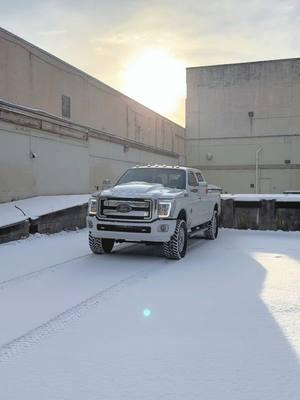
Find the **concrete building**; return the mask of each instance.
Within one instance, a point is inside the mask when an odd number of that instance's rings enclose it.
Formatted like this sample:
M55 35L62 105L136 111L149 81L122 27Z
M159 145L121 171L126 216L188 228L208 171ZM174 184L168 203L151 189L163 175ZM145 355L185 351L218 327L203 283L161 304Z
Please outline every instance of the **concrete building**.
M84 193L93 191L100 186L104 178L115 179L127 167L137 164L153 162L171 164L185 163L185 151L184 128L170 121L94 78L5 30L0 30L0 202L37 195Z
M300 59L294 59L187 68L186 130L94 78L5 30L0 29L0 202L37 195L87 193L98 189L105 178L115 179L129 166L146 163L183 164L200 168L209 182L222 187L224 191L233 193L278 192L300 188Z
M290 189L300 189L300 59L280 60L189 68L187 70L186 133L186 155L188 164L202 169L208 181L222 187L224 191L234 193L278 193Z

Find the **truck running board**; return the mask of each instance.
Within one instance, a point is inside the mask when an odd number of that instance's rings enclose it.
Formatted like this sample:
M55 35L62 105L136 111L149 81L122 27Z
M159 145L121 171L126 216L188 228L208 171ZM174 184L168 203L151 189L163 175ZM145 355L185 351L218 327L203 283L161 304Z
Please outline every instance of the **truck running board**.
M197 234L202 232L208 228L209 226L210 221L207 222L202 224L201 224L192 228L191 227L191 232L189 233L189 237L192 237Z

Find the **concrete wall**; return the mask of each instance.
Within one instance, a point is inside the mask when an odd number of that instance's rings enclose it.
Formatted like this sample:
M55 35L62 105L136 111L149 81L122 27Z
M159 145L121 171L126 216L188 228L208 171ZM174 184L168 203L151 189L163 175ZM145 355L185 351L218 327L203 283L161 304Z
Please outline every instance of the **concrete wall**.
M259 169L258 192L265 193L281 193L285 190L300 188L300 136L291 136L258 137L238 139L213 139L189 140L186 145L187 151L188 163L201 169L206 177L207 181L223 188L224 191L230 193L255 193L256 189L255 185L256 181L255 161L257 149L261 148L262 150L259 155Z
M300 188L300 59L260 62L192 68L187 70L186 135L186 151L188 164L202 169L208 181L222 187L225 191L233 193L247 193L255 192L276 193L284 190ZM259 181L256 189L255 184L255 152L262 147L259 159Z
M0 202L24 198L36 195L89 193L101 188L103 179L108 178L114 181L124 170L133 165L146 163L177 164L184 161L179 155L172 152L161 150L111 135L107 136L95 130L90 130L75 124L67 123L52 117L41 116L33 112L7 107L0 104ZM30 156L35 152L36 158Z
M105 84L18 37L0 28L0 98L13 103L43 110L56 116L62 117L62 95L70 97L71 105L71 115L70 120L75 123L107 132L114 135L126 138L159 148L183 154L184 150L183 146L184 128L174 123L136 102Z
M299 200L291 201L270 200L236 201L233 199L222 200L222 212L220 218L220 226L227 228L244 229L267 230L300 231L300 204Z
M300 59L293 59L225 65L193 68L187 69L187 137L203 138L255 136L300 134ZM249 116L249 112L253 112L253 117Z
M185 129L92 77L40 49L0 28L0 202L27 197L34 195L86 193L95 191L101 185L104 178L116 179L125 169L133 165L146 163L185 164ZM70 119L62 115L62 96L68 96L70 100ZM31 158L31 153L37 153L37 158Z

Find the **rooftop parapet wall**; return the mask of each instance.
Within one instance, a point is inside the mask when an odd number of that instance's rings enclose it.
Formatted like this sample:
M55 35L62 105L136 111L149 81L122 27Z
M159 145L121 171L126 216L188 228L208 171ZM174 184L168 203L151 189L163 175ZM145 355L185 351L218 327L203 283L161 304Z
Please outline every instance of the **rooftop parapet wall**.
M244 196L240 195L234 196L222 196L222 210L220 223L222 227L229 228L243 229L266 230L300 231L300 195L282 196L284 195L274 196L268 196L264 195L258 196Z

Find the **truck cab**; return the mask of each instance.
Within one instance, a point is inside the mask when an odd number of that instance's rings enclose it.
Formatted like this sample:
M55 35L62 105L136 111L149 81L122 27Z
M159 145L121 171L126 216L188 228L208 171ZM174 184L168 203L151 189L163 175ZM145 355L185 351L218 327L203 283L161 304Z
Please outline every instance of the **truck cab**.
M201 233L208 239L215 239L218 234L218 218L220 211L220 194L209 194L208 185L201 172L197 169L179 166L149 165L130 168L122 175L114 186L94 194L90 200L87 221L87 225L89 229L89 242L91 250L97 254L110 253L115 242L132 242L161 244L163 253L167 258L176 259L183 258L186 252L188 236Z

